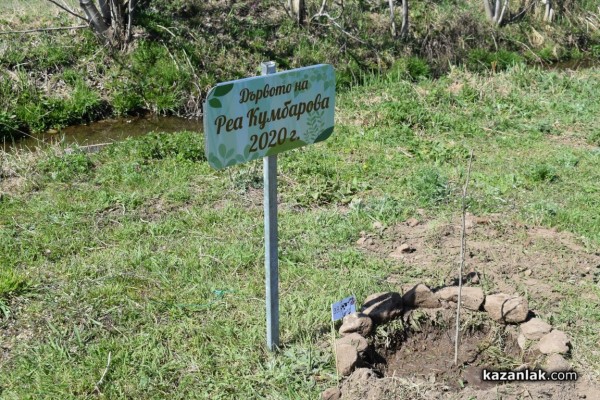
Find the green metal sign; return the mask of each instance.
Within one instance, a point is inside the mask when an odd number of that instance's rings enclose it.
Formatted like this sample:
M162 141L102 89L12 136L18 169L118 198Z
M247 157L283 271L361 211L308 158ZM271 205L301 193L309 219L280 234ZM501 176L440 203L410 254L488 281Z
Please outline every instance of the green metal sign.
M335 75L332 65L316 65L277 73L221 83L216 86L209 92L204 107L204 127L206 138L206 155L209 163L213 168L220 169L325 140L332 134L334 125L335 91Z

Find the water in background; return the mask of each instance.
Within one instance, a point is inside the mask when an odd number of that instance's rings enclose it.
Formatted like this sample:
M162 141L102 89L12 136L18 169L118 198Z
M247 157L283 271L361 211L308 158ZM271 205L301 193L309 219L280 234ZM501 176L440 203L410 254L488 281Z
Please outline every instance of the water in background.
M84 146L115 142L123 140L129 137L141 136L153 132L163 132L170 133L182 131L189 131L203 133L202 120L187 119L176 117L145 116L104 120L86 125L71 126L58 131L52 131L31 136L27 136L10 142L0 143L0 148L7 152L16 149L34 149L45 144L60 142L66 145L76 145Z

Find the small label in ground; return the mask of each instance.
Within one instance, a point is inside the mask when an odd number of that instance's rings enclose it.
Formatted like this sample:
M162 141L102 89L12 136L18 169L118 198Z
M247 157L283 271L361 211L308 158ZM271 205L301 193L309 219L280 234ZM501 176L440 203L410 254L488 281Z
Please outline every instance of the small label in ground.
M482 372L482 381L499 382L522 381L576 381L578 378L578 373L574 371L555 371L549 372L542 370L531 370L527 369L518 371L498 371L483 369Z
M335 303L331 305L332 311L332 320L336 321L343 318L343 317L352 313L356 312L356 300L354 295L342 299L341 301Z

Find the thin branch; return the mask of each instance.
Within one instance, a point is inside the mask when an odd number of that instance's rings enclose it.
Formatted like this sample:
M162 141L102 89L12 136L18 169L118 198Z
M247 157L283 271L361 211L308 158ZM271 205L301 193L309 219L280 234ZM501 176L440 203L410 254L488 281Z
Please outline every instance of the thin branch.
M87 28L90 26L88 25L77 25L79 26L61 27L57 27L43 28L27 30L19 31L0 31L0 35L5 34L21 34L38 32L53 31L63 30L80 29Z
M461 242L461 247L459 275L459 282L458 299L456 317L455 347L454 360L454 364L457 365L458 361L459 334L460 332L460 314L462 290L462 278L464 265L465 255L466 239L465 235L466 225L465 218L466 220L466 200L467 192L470 176L473 154L473 150L471 150L468 166L466 179L462 195L462 219Z
M394 5L393 0L389 0L390 20L391 25L390 27L392 36L395 37L396 35L396 27L394 17Z
M508 0L505 0L500 16L498 18L497 25L501 25L508 5Z
M335 26L343 33L362 44L367 44L366 42L346 31L343 28L337 21L327 13L323 13L319 12L312 17L311 20L315 19L319 17L325 17Z
M89 22L87 18L84 17L65 7L53 0L46 0L54 4L58 7L62 9L70 14L87 22Z
M111 352L109 352L108 357L107 364L100 379L96 384L95 387L95 391L98 393L100 393L100 388L101 386L104 382L105 377L109 369L111 362Z
M170 34L173 35L171 36L175 38L177 37L170 29L159 24L156 24L156 26L164 30Z
M128 20L126 32L126 39L128 43L131 39L132 25L133 20L133 16L134 8L132 4L133 0L128 0Z
M514 39L512 39L512 41L523 46L535 57L536 57L541 65L544 65L544 62L542 58L540 57L528 46L526 44Z
M322 3L319 11L318 14L323 14L325 12L325 8L327 1L328 0L323 0L323 2Z

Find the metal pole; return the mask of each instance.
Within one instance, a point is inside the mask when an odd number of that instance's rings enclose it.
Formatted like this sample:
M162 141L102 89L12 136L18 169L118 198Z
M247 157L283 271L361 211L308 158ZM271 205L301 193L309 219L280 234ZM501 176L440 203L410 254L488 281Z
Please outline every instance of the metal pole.
M277 155L271 155L263 158L264 202L264 219L265 253L266 291L266 314L267 336L267 348L273 352L279 345L279 301L278 278L278 236L277 213ZM272 61L261 63L261 69L262 75L268 75L276 72L276 64Z

